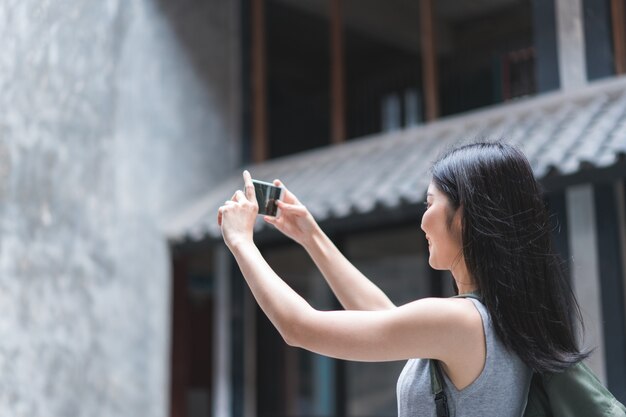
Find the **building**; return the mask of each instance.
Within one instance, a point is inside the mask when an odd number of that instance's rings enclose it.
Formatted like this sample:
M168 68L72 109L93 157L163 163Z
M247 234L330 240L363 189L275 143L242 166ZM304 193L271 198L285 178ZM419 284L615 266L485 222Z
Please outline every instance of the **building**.
M531 159L553 213L557 246L570 264L570 274L587 319L586 345L597 347L589 363L622 401L626 401L626 211L624 178L626 174L626 20L623 0L487 0L482 2L339 0L123 0L55 2L0 0L0 109L0 416L148 416L153 417L395 416L395 382L403 363L366 364L337 361L286 346L253 302L215 226L216 207L241 185L240 170L246 165L258 179L281 178L300 197L344 252L398 303L429 295L448 295L452 291L448 277L429 269L419 225L429 163L442 148L469 139L503 137L520 145ZM261 224L256 237L265 256L283 277L318 308L339 306L302 250Z
M0 86L0 300L0 416L80 417L167 416L169 405L171 307L171 257L163 230L168 218L185 207L239 164L239 120L233 117L239 98L239 6L237 2L174 1L76 0L61 2L0 0Z
M589 363L620 399L626 399L625 249L626 235L624 184L626 173L626 82L624 78L624 2L587 0L454 2L450 1L384 2L254 0L242 3L244 164L256 178L269 181L280 177L300 198L344 252L399 304L424 296L451 294L450 281L427 266L425 244L418 226L431 163L444 148L470 140L503 138L520 146L528 155L554 215L554 236L562 256L569 262L569 273L587 322L584 344L596 349ZM168 231L174 254L175 280L188 299L174 306L174 315L200 318L202 298L211 309L213 358L212 381L206 381L204 401L199 393L202 388L189 381L187 391L173 380L173 415L193 415L196 403L209 402L215 415L259 416L395 416L395 382L404 363L367 364L338 361L288 347L258 310L221 240L215 217L216 210L241 184L241 168L173 219ZM260 224L255 239L272 267L318 308L338 308L338 304L302 249ZM188 328L177 337L175 326L174 343L207 344L206 336ZM173 368L187 367L193 371L197 358L173 355Z

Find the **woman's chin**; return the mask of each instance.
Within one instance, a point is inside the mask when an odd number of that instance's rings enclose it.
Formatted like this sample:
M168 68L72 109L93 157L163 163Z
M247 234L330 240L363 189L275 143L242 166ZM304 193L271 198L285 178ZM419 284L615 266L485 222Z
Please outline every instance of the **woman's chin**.
M448 268L437 261L437 259L431 254L429 257L429 261L428 261L431 268L437 270L446 270L450 269Z

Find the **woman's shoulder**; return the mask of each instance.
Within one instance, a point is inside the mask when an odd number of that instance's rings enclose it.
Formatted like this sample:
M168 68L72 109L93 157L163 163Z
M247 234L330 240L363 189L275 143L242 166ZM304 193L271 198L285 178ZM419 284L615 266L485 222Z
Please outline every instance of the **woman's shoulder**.
M408 315L413 317L417 320L425 320L438 333L442 340L446 340L450 342L455 342L452 347L449 345L445 347L455 353L455 347L457 342L483 343L484 337L483 317L472 300L464 298L444 298L431 297L420 299L398 308L407 308Z
M416 305L428 306L435 316L439 316L438 327L439 337L442 342L439 347L438 358L443 364L445 372L449 377L455 386L461 389L466 387L479 376L485 364L486 350L485 335L482 316L478 309L480 304L473 300L465 298L428 298L416 301Z
M412 302L404 306L421 310L429 311L434 315L449 319L459 324L474 326L478 324L482 326L482 322L481 315L475 302L468 298L461 298L451 297L447 298L437 297L427 297ZM480 301L477 305L481 306Z

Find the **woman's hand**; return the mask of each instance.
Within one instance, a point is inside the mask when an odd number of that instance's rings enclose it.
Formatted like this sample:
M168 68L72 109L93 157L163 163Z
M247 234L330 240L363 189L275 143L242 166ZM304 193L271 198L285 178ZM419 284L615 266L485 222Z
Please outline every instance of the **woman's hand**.
M281 232L301 245L306 246L307 241L311 238L318 226L313 217L302 203L284 186L280 180L274 180L274 185L278 186L283 188L283 199L277 201L280 212L278 217L264 216L265 221L273 225Z
M246 170L243 175L245 186L245 193L240 190L236 191L231 200L226 201L224 205L219 208L218 213L218 224L221 228L222 234L226 245L232 250L234 246L242 242L253 242L253 230L258 210L258 204L256 198L254 186L249 172Z

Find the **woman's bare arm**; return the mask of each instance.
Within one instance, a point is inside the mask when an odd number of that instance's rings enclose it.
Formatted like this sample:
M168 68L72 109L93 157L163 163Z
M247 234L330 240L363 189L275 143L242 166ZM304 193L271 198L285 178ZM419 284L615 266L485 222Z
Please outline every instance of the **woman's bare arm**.
M385 293L366 277L351 263L345 257L324 233L306 208L279 180L275 180L273 184L283 187L283 201L278 202L280 213L279 217L265 217L265 221L273 225L284 234L303 246L307 251L318 268L345 309L350 310L379 310L390 309L395 307Z
M306 250L326 280L335 295L346 310L383 310L395 308L394 304L381 289L357 269L339 250L321 229L317 227L303 245Z
M459 350L466 350L471 346L478 346L480 341L477 337L483 337L475 330L481 328L480 317L468 300L431 298L419 300L396 308L379 311L318 311L313 308L284 282L270 267L252 242L241 242L230 248L257 302L288 344L306 349L324 355L342 359L362 361L389 361L420 357L440 359L445 362L458 355Z

